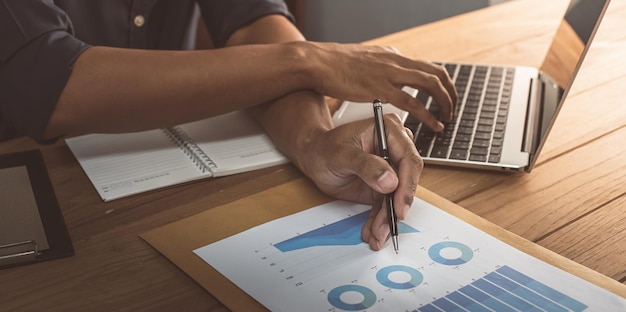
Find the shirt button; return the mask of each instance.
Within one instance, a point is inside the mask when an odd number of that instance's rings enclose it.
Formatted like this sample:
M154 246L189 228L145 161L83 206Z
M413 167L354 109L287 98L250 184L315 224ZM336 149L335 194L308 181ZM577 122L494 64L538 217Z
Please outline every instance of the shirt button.
M141 15L136 15L133 21L135 26L138 27L142 27L145 23L145 18Z

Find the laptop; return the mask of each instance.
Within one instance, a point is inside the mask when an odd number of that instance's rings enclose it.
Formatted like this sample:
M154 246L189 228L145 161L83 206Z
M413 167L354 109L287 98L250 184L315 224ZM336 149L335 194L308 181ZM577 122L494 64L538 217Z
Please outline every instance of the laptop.
M541 69L530 67L436 62L445 68L455 84L459 95L454 121L446 124L446 129L441 133L435 133L407 113L387 103L383 108L385 113L397 113L402 119L405 126L413 131L416 148L426 164L430 164L515 172L520 171L531 172L546 139L593 38L610 0L572 0L554 38ZM371 103L357 103L345 101L333 116L336 126L352 121L373 117ZM437 116L438 106L427 93L407 87L403 90L420 100L430 112ZM569 42L577 42L565 50L562 44L565 36ZM584 16L585 23L575 19L578 14ZM544 66L555 63L559 66Z

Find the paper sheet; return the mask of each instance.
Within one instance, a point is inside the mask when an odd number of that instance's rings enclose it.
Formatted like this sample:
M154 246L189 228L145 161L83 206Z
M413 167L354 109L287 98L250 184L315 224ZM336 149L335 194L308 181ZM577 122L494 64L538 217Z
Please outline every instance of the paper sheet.
M626 311L626 300L586 281L528 255L512 247L422 200L416 198L408 218L400 223L400 251L397 256L389 243L382 251L374 252L360 240L360 228L367 216L368 206L336 201L306 210L296 214L269 222L225 239L194 250L197 255L270 310L275 311Z

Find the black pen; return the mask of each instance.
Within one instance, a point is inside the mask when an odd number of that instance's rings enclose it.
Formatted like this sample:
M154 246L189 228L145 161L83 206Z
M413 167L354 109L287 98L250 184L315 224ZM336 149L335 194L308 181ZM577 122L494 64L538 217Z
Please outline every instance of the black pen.
M380 156L384 159L391 165L387 143L386 130L385 130L382 107L382 102L378 99L373 100L373 105L375 120L375 125L379 146L379 150ZM395 252L398 253L398 226L394 206L394 192L384 195L388 211L388 220L390 229L391 237Z

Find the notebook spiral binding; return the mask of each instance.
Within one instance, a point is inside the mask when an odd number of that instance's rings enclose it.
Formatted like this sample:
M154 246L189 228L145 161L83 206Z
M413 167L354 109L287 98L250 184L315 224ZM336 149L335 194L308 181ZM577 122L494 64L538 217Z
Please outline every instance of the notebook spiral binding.
M215 164L196 144L187 134L178 127L172 127L163 129L167 136L177 144L185 154L189 157L202 173L209 172L217 168Z

